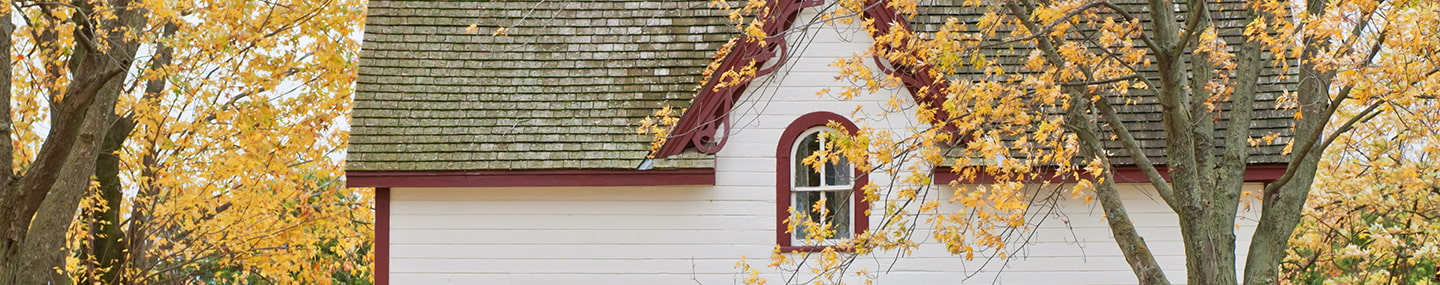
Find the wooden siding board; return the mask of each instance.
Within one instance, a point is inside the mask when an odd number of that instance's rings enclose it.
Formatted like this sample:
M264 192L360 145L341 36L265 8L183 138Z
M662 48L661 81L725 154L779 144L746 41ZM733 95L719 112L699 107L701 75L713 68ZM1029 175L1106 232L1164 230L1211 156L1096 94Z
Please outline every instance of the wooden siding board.
M765 256L773 239L770 211L756 210L770 205L759 191L739 191L747 187L723 182L716 186L666 190L659 193L645 190L573 188L434 189L400 188L395 191L392 243L394 280L455 275L491 274L501 276L565 275L575 278L592 278L588 284L624 284L668 280L664 275L692 275L705 283L733 281L733 267L740 255ZM975 273L971 281L1012 283L1053 282L1072 284L1067 278L1083 277L1094 284L1122 284L1135 282L1095 205L1065 199L1058 205L1068 224L1055 217L1035 230L1035 239L1008 260L981 268L984 259L969 260L944 254L940 244L925 243L916 256L899 259L889 274L881 275L881 283L936 284ZM1146 185L1128 184L1122 186L1123 199L1135 214L1134 219L1162 263L1177 276L1183 276L1183 247L1174 214L1145 194ZM1243 244L1252 227L1255 212L1242 212L1237 234ZM587 193L611 191L605 200L591 202ZM447 210L464 208L465 215L450 214ZM879 253L875 258L889 262L889 253ZM942 194L932 199L948 199L949 194ZM620 278L613 283L601 277ZM733 170L722 166L718 171L727 172ZM923 229L916 236L929 236ZM783 276L766 276L776 281ZM755 172L748 177L766 176Z

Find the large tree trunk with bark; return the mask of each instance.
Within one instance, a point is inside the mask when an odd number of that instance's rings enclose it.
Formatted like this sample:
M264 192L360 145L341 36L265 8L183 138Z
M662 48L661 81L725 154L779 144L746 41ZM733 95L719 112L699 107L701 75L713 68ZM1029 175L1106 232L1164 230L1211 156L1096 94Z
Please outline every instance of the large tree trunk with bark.
M120 158L114 153L120 150L135 124L132 119L119 117L110 127L101 145L100 153L95 162L95 176L99 183L98 193L106 206L89 217L93 232L90 256L81 260L92 260L96 262L93 266L101 273L92 280L90 276L82 276L81 284L129 284L119 279L128 255L125 250L129 241L124 238L121 215L123 195L119 174L121 169Z
M102 7L91 6L87 3L78 3L72 7L78 11L72 20L78 23L75 33L75 48L71 58L71 74L73 79L58 102L52 105L52 126L37 156L16 186L5 193L6 202L0 214L1 235L0 250L0 284L42 284L61 280L51 280L57 267L62 266L66 252L64 248L69 226L74 220L80 199L87 192L100 150L101 143L115 121L114 108L127 73L138 48L138 42L128 34L141 30L145 23L146 11L131 7L128 0L115 0ZM105 19L85 18L99 9L117 9L115 18ZM0 159L13 160L13 154Z
M1094 94L1081 88L1066 88L1070 95L1095 99L1074 101L1067 113L1067 123L1080 141L1082 157L1091 160L1105 160L1102 137L1097 133L1099 118L1107 122L1115 137L1145 174L1162 198L1177 214L1185 249L1188 284L1238 284L1235 225L1249 152L1250 129L1263 61L1259 42L1250 35L1241 38L1242 42L1226 42L1230 46L1236 46L1232 93L1225 102L1229 110L1217 111L1207 104L1216 95L1205 86L1215 78L1212 52L1197 51L1197 34L1213 27L1208 5L1202 1L1188 1L1185 10L1171 9L1178 4L1170 1L1149 1L1150 49L1158 67L1157 95L1163 112L1161 119L1165 133L1165 166L1169 168L1170 180L1164 180L1107 101L1112 94ZM1292 173L1299 178L1280 190L1267 192L1260 225L1252 245L1246 276L1265 275L1273 277L1261 280L1256 284L1273 284L1286 241L1300 217L1299 206L1303 205L1321 148L1315 148L1312 155L1293 162ZM1163 284L1169 281L1154 266L1153 257L1125 214L1125 208L1116 195L1111 175L1107 172L1097 186L1096 193L1119 246L1142 284ZM1300 140L1323 129L1323 119L1313 119L1299 124L1295 136ZM1325 102L1311 101L1328 96L1323 93L1301 95L1303 104L1318 107L1302 107L1302 113L1325 109ZM1036 47L1047 54L1055 52L1045 37L1039 37ZM1329 80L1308 80L1312 93L1327 86ZM1216 128L1222 116L1229 118L1222 135ZM1051 55L1051 65L1062 66L1067 63ZM1246 10L1245 17L1254 21L1259 13ZM1323 114L1306 114L1308 118L1325 118ZM1032 30L1042 30L1037 25L1026 24ZM1029 13L1015 13L1017 17L1026 17ZM1232 10L1244 7L1223 7Z
M1331 102L1330 84L1335 76L1335 72L1322 67L1314 60L1302 60L1299 67L1300 85L1296 93L1301 117L1296 120L1294 138L1295 152L1284 176L1266 188L1263 194L1262 215L1250 245L1245 270L1245 284L1278 284L1280 264L1286 256L1290 237L1301 220L1302 209L1309 195L1322 154L1327 146L1322 143L1326 126L1338 102ZM1311 38L1305 40L1301 58L1314 58L1331 39L1319 39ZM1306 12L1312 15L1323 15L1328 1L1308 0Z
M13 180L15 171L12 169L13 147L11 139L0 139L0 169L0 267L9 263L9 258L13 253L17 240L10 235L15 205L19 198L18 188ZM10 55L13 44L12 35L15 29L12 13L7 12L0 16L0 51L5 51L5 56L0 56L0 62L4 62L4 70L0 70L0 112L0 135L6 138L11 137L12 127L10 112L14 64ZM8 7L0 7L0 9L8 10Z

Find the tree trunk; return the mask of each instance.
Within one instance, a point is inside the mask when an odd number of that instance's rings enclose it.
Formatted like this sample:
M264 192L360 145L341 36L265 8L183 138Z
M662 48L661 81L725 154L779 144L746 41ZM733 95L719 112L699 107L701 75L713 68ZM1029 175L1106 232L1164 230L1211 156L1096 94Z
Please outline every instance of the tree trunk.
M10 110L12 94L12 85L14 64L12 60L12 35L15 29L12 13L4 13L0 17L0 51L4 52L6 56L0 56L0 60L4 65L4 70L0 70L0 135L7 139L0 139L0 266L7 264L10 257L18 240L11 238L11 230L8 226L12 220L17 207L19 197L18 188L13 182L13 145L10 139L13 125Z
M110 128L100 148L101 152L95 163L95 175L100 185L98 190L106 205L103 211L97 212L91 218L94 234L92 241L93 253L85 261L93 261L100 272L97 280L80 280L80 284L116 284L129 283L120 281L127 256L125 249L129 240L123 238L125 233L121 230L121 203L124 197L119 179L120 159L114 153L120 150L134 126L134 122L128 118L119 118Z
M1171 284L1141 235L1137 231L1125 207L1114 182L1113 172L1108 170L1103 173L1095 190L1105 215L1105 219L1124 257L1141 284ZM1110 165L1096 130L1096 125L1085 114L1090 105L1085 103L1090 97L1077 88L1068 88L1072 95L1070 107L1067 111L1066 123L1076 135L1081 144L1080 157L1089 160L1100 160L1106 165ZM1107 100L1101 97L1097 100Z
M1212 197L1208 197L1200 203L1216 207L1203 212L1182 215L1180 219L1181 230L1186 253L1188 284L1236 284L1235 244L1234 225L1234 212L1225 213L1226 207L1222 201L1218 201ZM1209 191L1217 191L1221 189L1213 189Z
M1274 284L1278 282L1280 264L1286 255L1289 239L1301 219L1303 207L1308 197L1325 146L1320 146L1326 126L1330 117L1330 87L1335 73L1309 60L1327 45L1330 39L1320 39L1306 38L1299 68L1299 86L1296 91L1301 117L1296 122L1293 145L1297 153L1291 153L1292 160L1287 170L1291 179L1276 181L1276 185L1268 185L1263 195L1262 214L1249 248L1245 273L1245 284ZM1321 15L1325 12L1327 0L1308 0L1307 11L1310 15Z
M114 119L114 106L122 89L122 83L138 48L137 41L127 34L140 30L145 22L145 11L130 7L128 0L117 0L109 2L107 7L120 7L114 19L94 21L82 17L91 13L76 13L75 21L83 24L75 29L77 47L72 56L72 72L74 80L65 90L65 95L51 110L53 121L52 128L31 167L19 182L17 196L0 222L8 225L4 233L9 242L4 262L0 264L0 284L44 284L48 281L65 282L69 280L50 280L55 269L63 265L64 247L69 226L74 220L79 201L89 186L100 144ZM93 11L96 7L83 5L74 7L82 11Z
M75 219L75 210L86 192L95 166L93 162L99 153L99 146L110 125L115 121L113 113L115 101L113 96L101 96L100 103L93 106L88 117L96 119L87 120L76 142L75 149L62 173L38 210L31 226L37 229L26 235L19 252L8 266L14 275L14 284L44 284L48 282L59 282L59 280L45 280L52 275L46 273L60 270L66 252L64 248L69 226ZM119 85L116 81L113 93L118 94Z
M147 199L136 199L128 218L130 223L128 229L122 229L121 225L126 221L119 215L124 197L119 179L120 161L118 157L110 154L121 150L128 139L133 133L136 124L133 117L118 117L117 123L113 124L101 147L103 152L96 160L96 176L100 183L100 192L107 205L104 212L99 213L91 220L96 222L97 235L93 237L94 254L86 261L93 261L101 274L97 280L81 280L82 284L131 284L135 280L124 280L126 268L146 268L133 265L138 261L144 261L138 256L143 255L144 234L139 234L147 221L145 211L148 207L137 204L150 204L154 202ZM173 47L156 42L155 46L160 46L150 61L149 72L163 72L163 68L171 63L173 56ZM142 104L155 103L168 83L163 75L146 83L146 88L141 99ZM173 35L178 26L170 22L162 27L162 34L166 37ZM147 151L144 161L147 167L142 167L146 173L153 161ZM142 190L136 197L151 197L150 191ZM143 180L154 175L143 175Z

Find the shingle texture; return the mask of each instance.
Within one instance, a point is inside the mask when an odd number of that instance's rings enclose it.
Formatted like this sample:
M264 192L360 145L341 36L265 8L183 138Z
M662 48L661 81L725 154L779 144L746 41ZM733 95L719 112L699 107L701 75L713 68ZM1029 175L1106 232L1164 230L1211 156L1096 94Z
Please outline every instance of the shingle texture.
M634 133L638 120L665 106L686 107L712 52L737 33L719 10L707 7L707 0L597 1L411 1L371 0L369 6L361 58L347 169L354 171L418 171L636 168L648 153L649 138ZM706 168L714 166L710 156L685 155L660 162L657 167ZM501 27L506 28L504 35L492 35Z
M1288 163L1288 157L1281 154L1291 132L1293 110L1277 109L1277 99L1287 91L1293 91L1297 85L1297 68L1284 69L1269 64L1269 54L1261 56L1268 63L1261 73L1250 135L1256 138L1278 133L1282 139L1252 147L1249 163ZM1161 118L1161 107L1155 94L1147 89L1130 89L1131 101L1112 98L1111 102L1146 154L1156 163L1164 163L1164 133ZM958 22L973 29L977 19L988 9L962 5L965 0L921 0L920 14L911 21L913 28L920 32L934 32L939 30L949 18L956 18ZM1231 51L1235 52L1244 40L1240 33L1248 22L1240 12L1244 7L1245 1L1225 0L1208 3L1219 36L1230 43ZM1023 69L1024 61L1033 47L1024 43L1002 44L995 40L996 46L980 51L988 58L998 60L1007 72L1029 72ZM1130 14L1149 22L1148 9L1144 0L1111 0ZM1129 165L1134 163L1118 141L1108 139L1105 143L1114 164ZM1216 146L1221 145L1225 128L1229 123L1229 117L1221 117L1216 123ZM1153 82L1160 82L1156 64L1146 67L1140 67L1139 71ZM952 75L956 79L977 79L985 76L975 69ZM1228 111L1228 106L1221 104L1221 108ZM1144 43L1136 40L1137 47ZM995 11L992 13L1003 13L1009 11ZM1183 5L1177 7L1183 11Z

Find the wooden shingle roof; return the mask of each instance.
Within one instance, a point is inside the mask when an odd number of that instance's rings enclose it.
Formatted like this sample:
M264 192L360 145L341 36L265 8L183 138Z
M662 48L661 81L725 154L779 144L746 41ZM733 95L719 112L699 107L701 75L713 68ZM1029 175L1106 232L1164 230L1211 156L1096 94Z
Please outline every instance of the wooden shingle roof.
M720 10L707 7L707 0L504 1L409 1L373 0L369 2L346 168L352 171L437 171L538 169L635 169L648 154L649 137L635 134L636 122L663 106L686 107L713 52L737 33ZM681 155L659 163L657 167L686 168L711 168L714 162L709 156Z
M1294 109L1277 108L1279 98L1287 91L1294 91L1298 85L1298 68L1287 69L1269 64L1270 57L1267 53L1261 57L1267 63L1261 72L1256 96L1250 134L1253 139L1277 134L1281 139L1263 143L1250 149L1249 164L1287 163L1290 159L1282 154L1291 132ZM1165 164L1165 136L1161 119L1161 108L1157 96L1148 89L1131 89L1129 94L1134 100L1128 101L1111 97L1111 105L1116 107L1118 115L1153 162ZM935 33L952 17L973 30L981 16L988 12L986 8L962 5L965 0L920 0L919 14L909 22L913 30L924 33ZM1219 36L1228 42L1233 53L1244 40L1242 33L1247 21L1242 13L1246 0L1223 0L1207 3ZM994 45L979 52L988 58L997 60L1008 73L1024 73L1024 61L1033 47L1022 42L999 44L1002 39L992 39ZM1144 21L1149 21L1147 1L1141 0L1111 0L1117 5ZM1118 141L1106 140L1104 144L1111 156L1111 162L1120 165L1133 165L1134 163ZM1221 116L1215 123L1216 147L1223 145L1224 128L1229 124L1229 117ZM985 76L981 70L962 70L950 77L959 80L975 80ZM1159 82L1158 66L1153 65L1136 68L1153 82ZM1221 104L1221 109L1228 110L1228 105ZM956 150L951 155L960 156L960 151ZM1144 46L1142 42L1137 41L1137 46ZM1176 7L1183 10L1183 4Z

